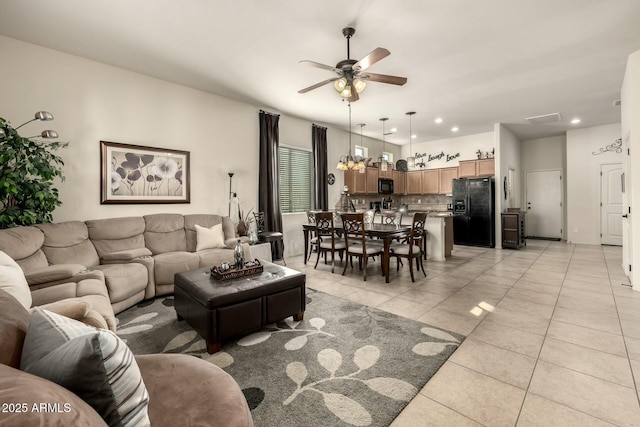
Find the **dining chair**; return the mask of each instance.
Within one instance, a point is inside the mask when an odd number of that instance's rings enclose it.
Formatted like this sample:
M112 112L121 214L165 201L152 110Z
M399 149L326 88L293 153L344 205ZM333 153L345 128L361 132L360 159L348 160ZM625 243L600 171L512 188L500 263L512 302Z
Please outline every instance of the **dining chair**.
M345 213L341 215L342 217L342 224L346 247L346 255L350 260L354 256L359 258L359 266L363 273L363 280L366 281L368 257L382 254L383 250L382 245L370 242L366 236L366 226L363 213ZM345 261L342 275L345 275L349 263Z
M283 241L283 233L276 231L270 231L266 229L265 224L265 216L264 212L260 211L261 212L254 212L254 218L256 222L256 228L258 233L258 237L260 241L270 243L272 255L275 253L273 243L279 241ZM283 254L281 259L284 265L287 266ZM275 256L272 261L276 261Z
M426 278L426 274L422 258L422 243L425 236L425 230L424 228L427 216L427 212L416 212L413 217L412 227L408 239L406 243L393 244L390 248L390 256L395 257L397 262L397 270L399 270L401 258L407 258L409 263L410 273L412 282L415 282L413 270L413 260L416 259L416 271L419 267L425 276Z
M311 237L309 241L310 245L310 250L306 261L308 262L310 258L313 251L317 251L317 242L318 240L316 230L312 231ZM307 216L308 224L312 225L316 225L315 219L315 215L322 211L311 210L306 212Z
M319 212L315 214L315 218L317 241L317 257L314 269L316 269L321 255L324 253L325 265L327 261L327 253L331 253L331 259L332 273L334 272L335 260L335 253L338 252L342 262L346 246L345 240L336 236L334 225L334 214L330 212Z
M402 211L396 210L384 210L379 213L381 218L380 223L383 224L400 225L403 215Z

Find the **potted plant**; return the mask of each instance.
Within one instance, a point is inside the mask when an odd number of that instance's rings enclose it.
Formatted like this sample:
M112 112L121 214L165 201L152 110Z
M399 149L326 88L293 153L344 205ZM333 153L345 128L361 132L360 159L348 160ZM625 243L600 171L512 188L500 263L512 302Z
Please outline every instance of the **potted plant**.
M5 118L0 117L0 229L23 225L51 222L54 209L62 204L59 198L58 189L53 185L56 179L64 180L63 169L64 164L61 157L54 153L57 149L66 147L69 143L47 142L32 138L26 138L19 135L17 128L13 128ZM34 120L50 120L54 117L49 113L39 112ZM53 131L44 131L39 137L46 138L54 138L58 135Z

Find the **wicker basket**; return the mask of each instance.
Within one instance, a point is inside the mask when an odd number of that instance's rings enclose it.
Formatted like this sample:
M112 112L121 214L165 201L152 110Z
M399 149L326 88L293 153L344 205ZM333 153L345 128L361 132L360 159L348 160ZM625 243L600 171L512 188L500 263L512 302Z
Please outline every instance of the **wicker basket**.
M254 259L256 260L252 261L253 265L249 266L245 265L242 269L238 269L234 267L226 271L220 271L218 266L214 266L211 269L211 275L214 279L222 281L230 280L262 273L263 271L263 267L258 259Z

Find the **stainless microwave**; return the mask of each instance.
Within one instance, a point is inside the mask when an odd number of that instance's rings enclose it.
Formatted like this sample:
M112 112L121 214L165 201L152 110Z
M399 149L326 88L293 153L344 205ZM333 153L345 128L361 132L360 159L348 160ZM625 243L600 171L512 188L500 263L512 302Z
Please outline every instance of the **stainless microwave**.
M381 194L393 194L394 190L394 183L393 179L385 178L379 178L378 181L378 193Z

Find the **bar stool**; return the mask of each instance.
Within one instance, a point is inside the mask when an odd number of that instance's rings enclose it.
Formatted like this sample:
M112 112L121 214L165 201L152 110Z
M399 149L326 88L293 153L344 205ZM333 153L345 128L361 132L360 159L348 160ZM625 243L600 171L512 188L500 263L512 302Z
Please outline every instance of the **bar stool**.
M270 243L271 247L272 257L273 261L281 259L286 267L286 263L284 259L284 255L280 258L275 258L275 253L274 242L283 241L283 236L282 232L265 230L265 217L264 212L254 212L254 216L256 223L256 228L258 233L258 237L261 242L266 242Z

